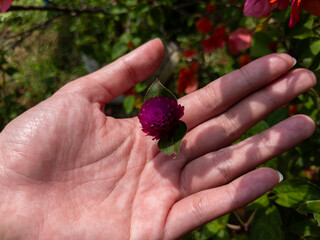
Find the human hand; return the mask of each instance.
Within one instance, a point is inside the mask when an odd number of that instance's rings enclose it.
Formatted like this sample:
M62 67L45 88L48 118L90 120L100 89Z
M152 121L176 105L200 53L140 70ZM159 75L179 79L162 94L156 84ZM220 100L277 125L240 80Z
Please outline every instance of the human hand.
M292 147L310 136L314 130L314 124L309 117L301 115L294 116L257 135L231 146L244 132L274 110L312 87L316 81L315 76L308 70L300 69L289 71L295 61L287 54L272 54L252 62L242 68L214 81L205 87L180 99L179 103L185 106L185 114L182 120L186 122L189 130L183 141L179 155L175 158L165 155L158 150L156 141L142 132L137 117L129 119L115 119L104 115L104 105L123 92L151 75L160 64L164 53L162 43L158 40L154 40L96 72L67 84L52 96L9 123L0 135L0 239L176 239L203 224L249 203L275 186L279 180L279 175L275 170L267 168L252 169Z

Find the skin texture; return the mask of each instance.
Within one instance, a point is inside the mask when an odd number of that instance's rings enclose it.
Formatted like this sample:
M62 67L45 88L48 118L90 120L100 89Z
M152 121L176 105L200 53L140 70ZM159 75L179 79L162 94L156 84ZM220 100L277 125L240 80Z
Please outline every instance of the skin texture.
M0 239L176 239L205 223L247 204L274 187L279 181L278 172L268 168L252 169L294 146L311 135L315 125L309 117L301 115L291 117L266 131L234 145L229 145L248 129L275 109L312 87L316 82L315 76L310 71L302 69L290 70L295 61L287 54L272 54L256 60L241 68L180 99L179 103L185 106L185 114L182 120L186 122L189 131L182 143L181 153L176 157L163 155L157 148L157 142L142 132L137 117L126 119L115 119L104 115L104 105L123 92L152 74L161 63L164 53L162 42L156 39L149 42L127 55L96 72L69 83L49 98L21 115L7 125L0 135Z

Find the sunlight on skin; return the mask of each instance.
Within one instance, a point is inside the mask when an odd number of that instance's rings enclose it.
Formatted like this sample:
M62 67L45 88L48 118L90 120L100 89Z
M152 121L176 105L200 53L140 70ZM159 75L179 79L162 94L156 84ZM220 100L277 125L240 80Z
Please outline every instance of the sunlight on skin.
M157 148L157 143L143 133L137 117L129 119L117 119L106 117L103 111L105 104L126 90L150 76L159 67L164 55L164 48L160 40L153 40L96 72L67 84L51 97L26 112L7 125L0 135L0 239L175 239L203 224L249 203L276 185L279 180L278 172L268 168L252 169L309 137L314 132L314 123L306 116L295 116L260 134L234 145L229 146L239 136L273 110L314 86L316 80L313 74L307 70L295 70L287 73L295 61L287 54L272 54L254 61L242 68L211 83L206 87L184 97L179 100L186 110L183 120L187 123L189 131L182 143L181 153L176 157L163 155Z

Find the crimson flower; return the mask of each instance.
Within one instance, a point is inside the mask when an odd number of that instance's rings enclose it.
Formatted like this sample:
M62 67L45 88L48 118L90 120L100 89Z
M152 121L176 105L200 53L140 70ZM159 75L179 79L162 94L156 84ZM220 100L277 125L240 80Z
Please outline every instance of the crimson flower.
M6 12L11 5L13 1L14 0L0 0L0 11L2 12Z
M252 39L253 35L252 31L249 30L244 28L239 28L237 29L229 35L228 40L228 48L229 52L233 55L238 55L241 51L249 49L251 46Z
M193 63L190 67L190 69L186 68L184 68L180 69L179 73L178 84L178 94L182 94L184 92L188 94L198 89L198 80L194 75L198 69L198 66L195 66Z
M142 126L142 131L148 135L155 137L152 139L168 138L173 135L175 127L179 124L179 120L184 114L184 107L178 104L175 99L159 96L160 97L151 98L147 101L141 106L140 114L137 115Z
M183 57L187 58L188 59L192 59L197 53L197 51L195 50L187 49L189 50L185 50L183 53Z
M211 13L216 11L216 5L214 5L210 3L208 3L206 7L207 12Z
M133 50L134 48L134 43L131 41L127 42L127 45L130 50Z
M198 66L197 62L193 61L192 63L191 61L190 68L191 72L195 73L199 72L198 71L199 66Z
M217 28L216 28L211 36L207 39L202 40L201 44L204 49L204 52L208 54L209 53L210 53L214 50L219 48L223 48L225 43L226 38L227 36L226 31L224 26L222 26Z
M195 24L199 32L205 34L210 32L212 28L212 24L210 22L207 18L204 17L202 18L198 21Z
M251 62L250 55L246 54L242 55L238 58L238 61L239 67L242 67Z

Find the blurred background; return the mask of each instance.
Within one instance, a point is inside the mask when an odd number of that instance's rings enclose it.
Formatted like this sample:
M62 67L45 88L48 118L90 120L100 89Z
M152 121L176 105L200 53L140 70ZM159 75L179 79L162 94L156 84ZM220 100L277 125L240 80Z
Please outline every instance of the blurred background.
M107 105L105 109L106 114L116 117L129 117L136 116L143 101L143 97L150 83L157 77L174 93L180 97L206 85L219 77L243 66L258 57L277 52L286 52L298 60L295 68L305 67L314 72L319 79L320 73L320 0L302 0L299 6L298 1L280 0L259 0L261 4L270 9L264 13L258 9L244 9L245 0L215 0L201 1L189 0L185 1L171 0L58 0L20 0L13 3L6 13L0 13L0 131L14 118L41 101L49 97L62 86L68 82L94 71L104 66L153 38L161 38L166 48L166 55L162 65L155 74L144 82L137 85ZM316 132L312 137L286 153L270 161L264 165L279 170L286 179L273 190L249 205L201 227L183 239L257 239L261 240L298 239L320 239L320 203L319 172L320 150L320 87L318 83L313 89L295 99L289 104L282 106L243 135L240 140L247 138L264 130L284 119L295 114L306 114L316 122ZM259 1L247 0L247 8L250 3Z

